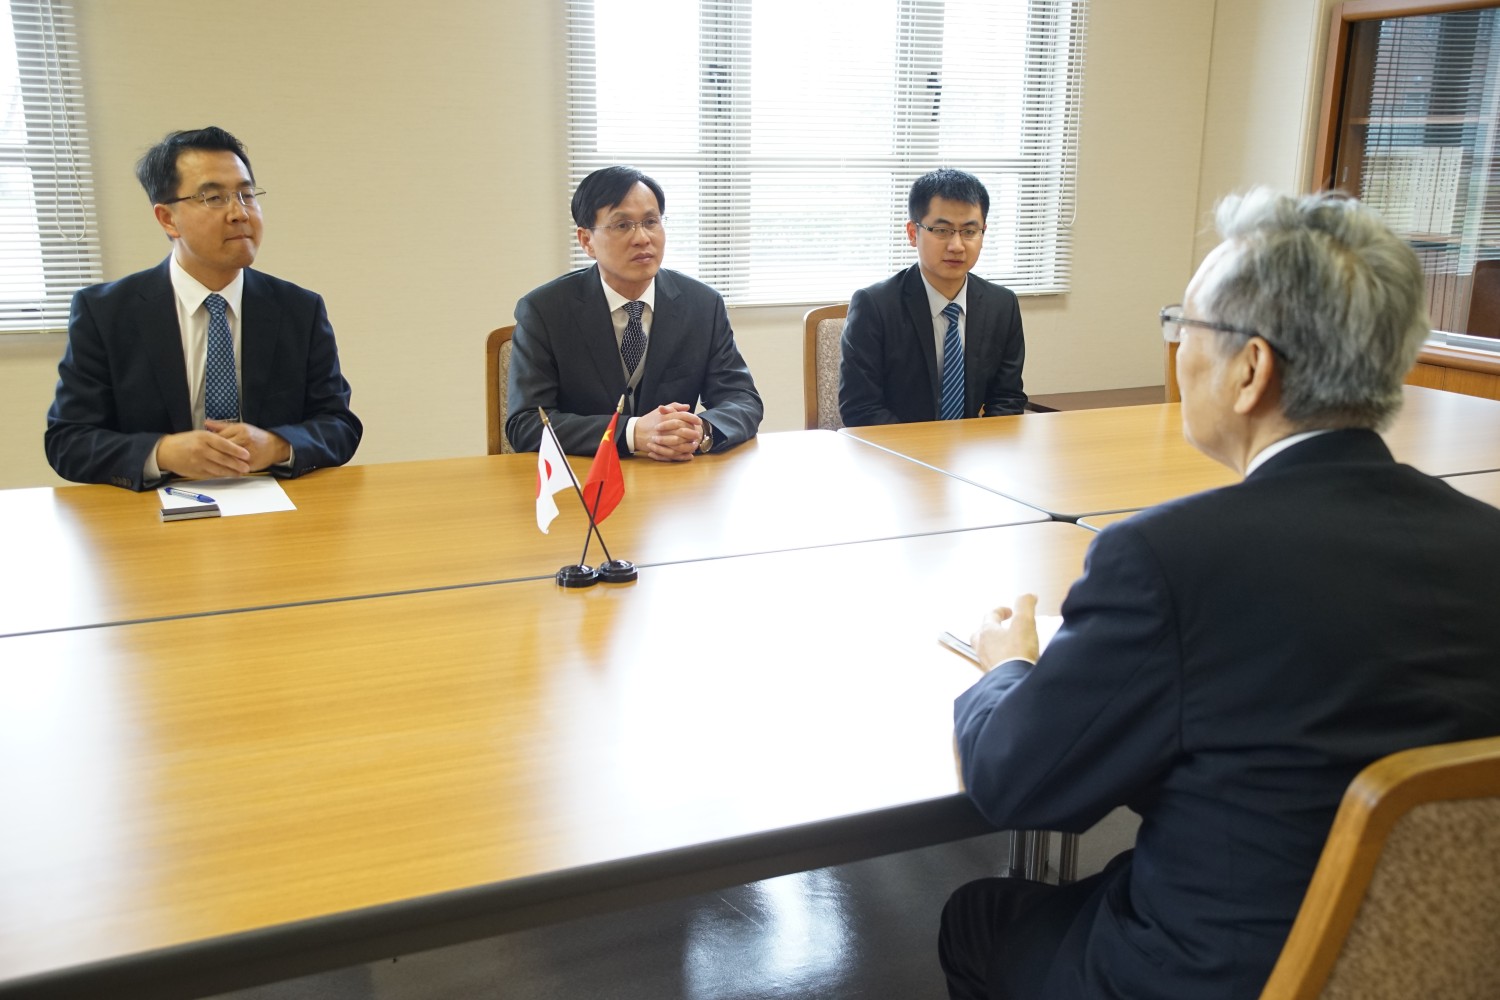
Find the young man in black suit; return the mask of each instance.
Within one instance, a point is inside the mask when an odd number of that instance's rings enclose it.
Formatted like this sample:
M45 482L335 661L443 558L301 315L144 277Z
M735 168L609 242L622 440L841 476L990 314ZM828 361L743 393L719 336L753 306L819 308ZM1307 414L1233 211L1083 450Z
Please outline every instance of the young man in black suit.
M196 479L240 476L264 470L285 478L349 461L361 439L362 425L349 408L350 388L341 373L334 336L321 296L250 268L262 239L261 197L243 145L225 130L212 127L171 133L142 157L136 172L152 203L156 220L172 243L172 254L157 267L79 291L72 300L68 342L43 442L50 464L64 479L144 490L175 476Z
M1181 345L1176 361L1185 436L1198 450L1245 475L1242 483L1160 505L1101 531L1062 609L1064 624L1039 657L1032 596L993 613L973 638L987 672L955 705L956 737L965 784L976 806L999 827L1083 831L1118 805L1142 816L1136 846L1097 875L1064 888L1010 879L982 879L955 892L944 915L940 952L952 997L1069 1000L1115 996L1186 1000L1258 997L1291 927L1346 786L1366 764L1401 749L1500 734L1500 511L1394 460L1378 432L1402 403L1402 382L1428 332L1423 274L1414 252L1370 210L1335 193L1292 199L1262 190L1224 200L1217 215L1225 241L1204 261L1180 305L1162 310L1163 332Z
M977 177L946 167L920 176L911 187L906 235L918 253L918 263L894 276L853 294L842 336L839 399L840 417L846 426L855 426L1022 413L1027 401L1021 380L1026 348L1017 297L1007 289L970 274L982 250L989 204L988 192Z
M616 440L621 455L640 454L662 461L689 461L697 454L727 448L754 437L763 415L763 405L736 345L721 295L685 274L661 268L666 243L665 196L657 182L633 167L613 166L593 172L581 182L571 201L577 239L596 265L564 275L528 293L517 303L509 375L507 436L518 452L538 449L543 431L537 407L544 408L565 452L593 455L622 394L627 419Z

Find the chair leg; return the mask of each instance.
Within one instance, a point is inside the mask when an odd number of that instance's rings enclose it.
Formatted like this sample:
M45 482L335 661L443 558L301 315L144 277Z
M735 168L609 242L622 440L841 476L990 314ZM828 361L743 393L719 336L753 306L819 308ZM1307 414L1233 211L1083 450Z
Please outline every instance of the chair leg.
M1074 833L1064 833L1060 836L1059 885L1067 885L1077 880L1077 861L1079 841L1079 835Z
M1002 873L1002 877L1020 877L1035 881L1045 881L1049 856L1050 836L1048 831L1031 830L1027 831L1013 831L1008 863ZM1079 835L1072 833L1062 833L1059 842L1058 885L1066 885L1076 881L1079 844Z
M1026 878L1033 881L1046 881L1046 873L1049 849L1049 832L1041 830L1025 831L1022 835L1027 841L1025 849L1024 873Z
M1002 872L1000 877L1011 878L1024 878L1027 858L1027 835L1025 831L1011 831L1011 839L1008 863Z

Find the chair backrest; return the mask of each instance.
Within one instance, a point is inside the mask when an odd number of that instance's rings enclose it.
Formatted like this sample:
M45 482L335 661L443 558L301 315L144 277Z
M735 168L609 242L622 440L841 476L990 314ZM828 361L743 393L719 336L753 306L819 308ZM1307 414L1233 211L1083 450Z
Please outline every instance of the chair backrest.
M1490 337L1500 338L1500 260L1482 260L1476 263L1473 271L1468 319L1466 324L1468 333Z
M847 303L814 308L805 314L804 363L804 401L806 429L838 429L842 427L838 405L839 368L841 357L841 336L848 308Z
M1260 1000L1442 998L1461 1000L1500 997L1500 737L1407 750L1376 761L1358 775L1347 790L1289 937Z
M1181 402L1180 388L1176 375L1175 358L1179 347L1178 343L1166 343L1164 353L1165 403Z
M511 339L515 326L511 325L492 330L486 340L486 406L488 455L514 452L504 432L504 428L508 412L508 373L511 351Z

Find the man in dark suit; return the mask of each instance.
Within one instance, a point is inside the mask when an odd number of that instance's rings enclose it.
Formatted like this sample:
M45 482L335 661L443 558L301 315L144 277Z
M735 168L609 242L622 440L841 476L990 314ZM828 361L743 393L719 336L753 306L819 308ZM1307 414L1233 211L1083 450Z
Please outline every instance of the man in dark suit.
M48 462L65 479L144 490L175 476L195 479L240 476L263 470L285 478L349 461L361 439L362 425L349 409L350 387L341 374L334 336L320 295L251 269L262 235L260 196L244 147L229 132L214 127L172 133L141 157L136 173L152 202L156 219L172 243L172 253L162 264L111 283L84 288L73 297L67 345L44 439Z
M1422 271L1413 252L1368 209L1339 195L1279 197L1263 190L1222 202L1218 222L1226 241L1202 264L1181 305L1162 311L1166 338L1182 342L1176 361L1186 438L1205 454L1245 474L1242 483L1163 504L1102 531L1062 608L1064 624L1039 658L1032 596L994 612L973 637L988 671L955 705L956 736L965 784L974 803L997 826L1082 831L1122 803L1142 816L1136 846L1098 874L1065 888L1011 879L982 879L955 892L945 912L940 950L952 997L1050 997L1252 998L1258 996L1287 936L1347 784L1369 762L1404 748L1500 734L1500 511L1394 460L1377 432L1400 406L1403 379L1428 331Z
M537 407L544 408L565 452L593 455L622 394L628 419L616 441L621 455L643 454L662 461L688 461L698 454L730 447L756 435L764 408L735 342L721 295L684 274L660 268L665 246L664 192L656 182L633 167L617 166L594 171L581 182L571 201L578 242L598 265L567 274L526 294L516 306L509 377L507 436L517 451L537 450L543 430Z
M909 195L908 241L917 249L918 263L890 278L853 294L842 336L839 397L840 416L845 425L855 426L1022 413L1027 401L1022 379L1025 350L1022 323L1017 298L1011 291L971 274L983 245L990 196L980 181L968 173L945 168L923 175L914 182Z

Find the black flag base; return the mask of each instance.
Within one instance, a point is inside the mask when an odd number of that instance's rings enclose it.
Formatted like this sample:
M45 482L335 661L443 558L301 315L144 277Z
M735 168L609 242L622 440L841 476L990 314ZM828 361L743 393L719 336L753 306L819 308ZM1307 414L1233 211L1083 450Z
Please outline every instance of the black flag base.
M555 575L555 579L558 585L565 588L584 588L592 586L599 582L601 576L599 570L584 564L562 566Z
M634 581L638 576L637 566L628 560L609 559L598 567L598 578L607 583L622 583Z

